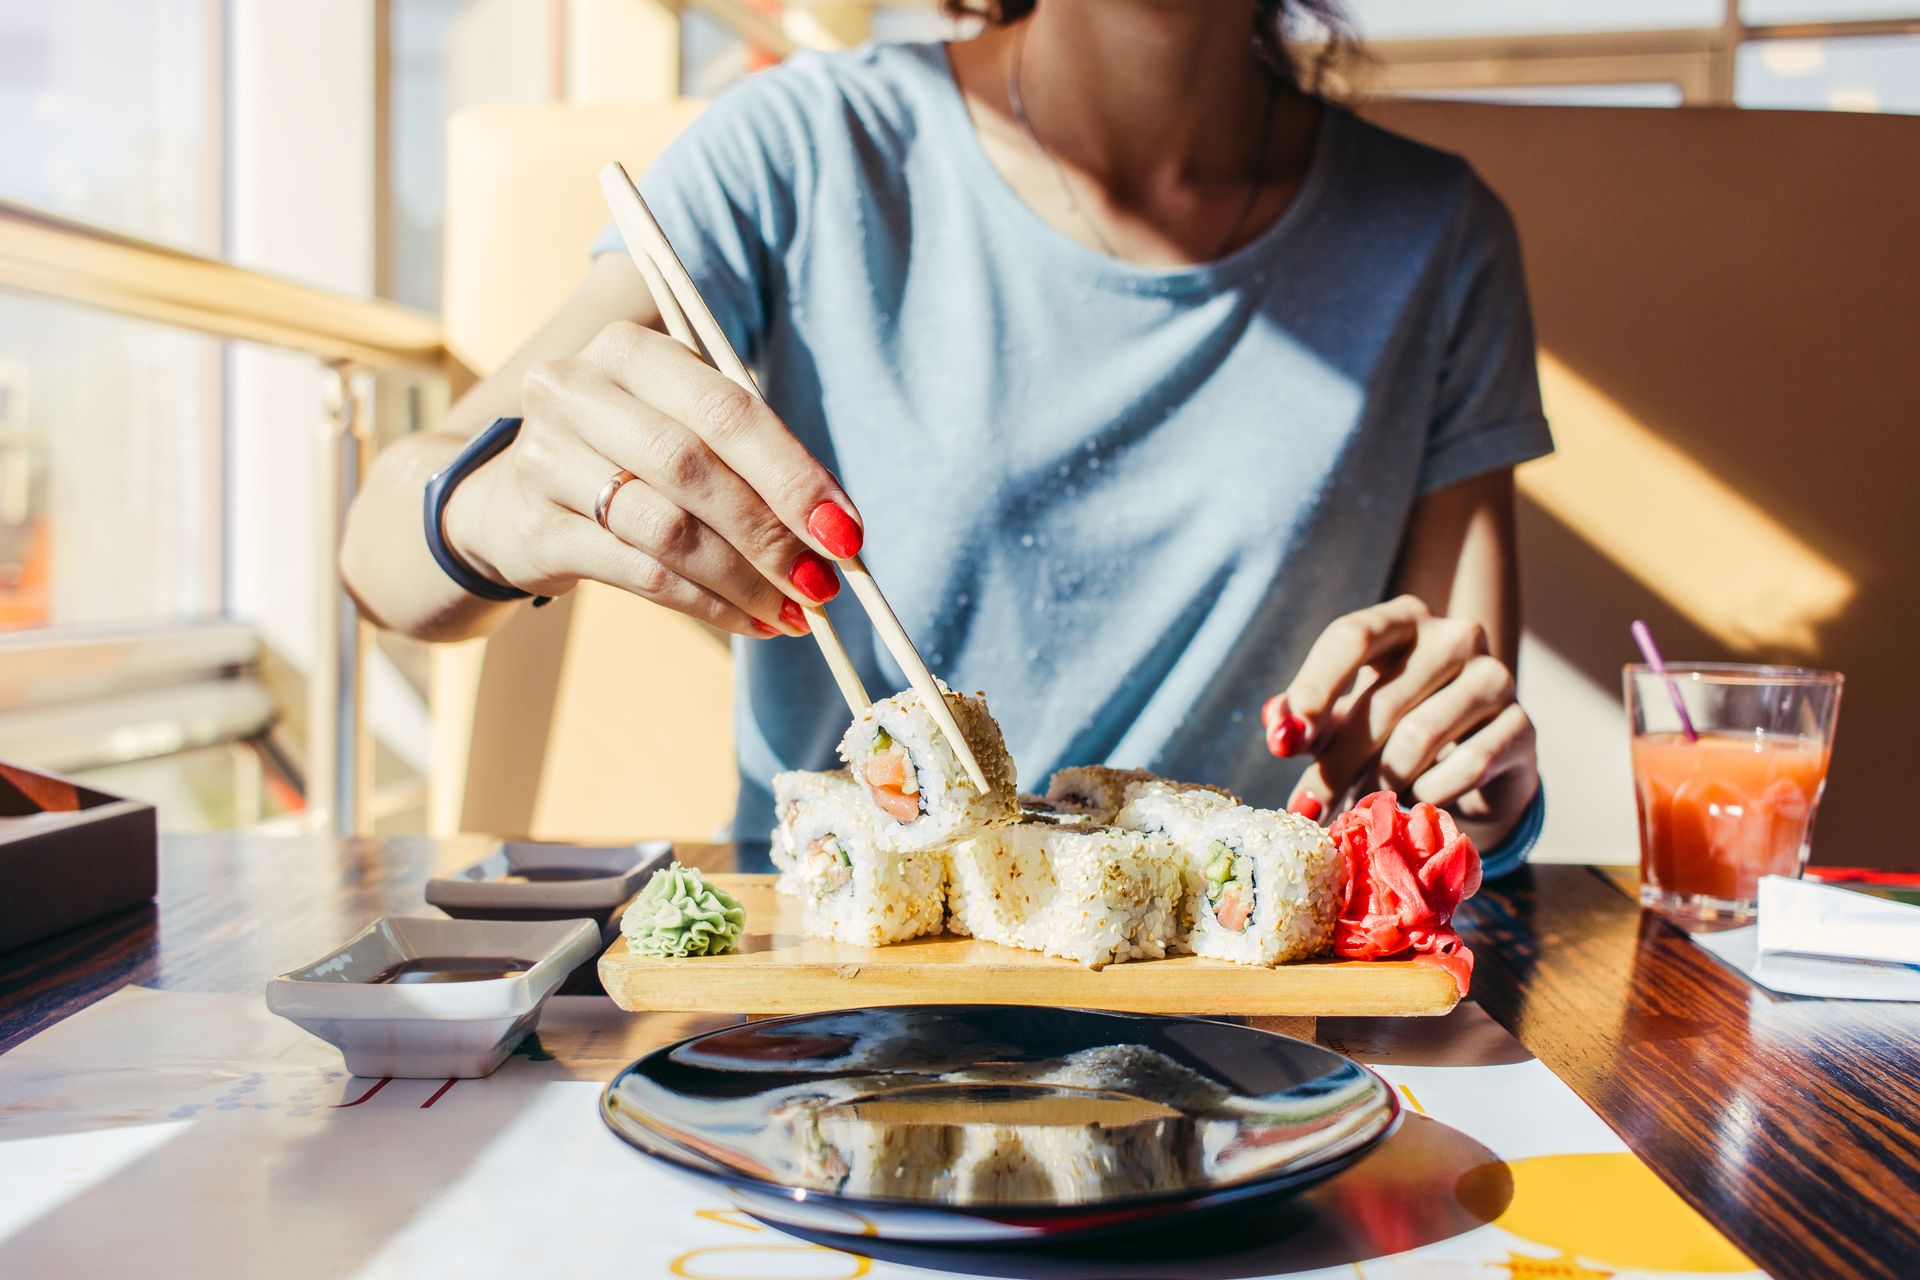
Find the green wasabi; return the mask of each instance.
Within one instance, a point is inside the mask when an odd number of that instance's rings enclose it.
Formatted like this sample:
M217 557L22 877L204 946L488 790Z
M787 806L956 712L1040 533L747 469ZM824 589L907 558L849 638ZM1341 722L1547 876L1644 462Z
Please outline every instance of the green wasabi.
M700 871L676 862L656 872L622 917L621 927L631 951L646 956L679 958L722 954L737 950L746 915L740 901L709 883Z

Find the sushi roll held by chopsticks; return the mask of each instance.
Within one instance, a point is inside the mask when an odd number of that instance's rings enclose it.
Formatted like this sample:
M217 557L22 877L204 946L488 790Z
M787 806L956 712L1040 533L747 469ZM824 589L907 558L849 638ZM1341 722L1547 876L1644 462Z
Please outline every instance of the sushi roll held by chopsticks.
M1001 732L982 697L955 694L941 684L946 705L988 782L986 790L979 790L919 693L909 690L874 704L855 719L838 747L854 778L863 784L876 811L876 833L883 846L908 852L935 849L981 830L1015 821L1020 816L1015 768Z

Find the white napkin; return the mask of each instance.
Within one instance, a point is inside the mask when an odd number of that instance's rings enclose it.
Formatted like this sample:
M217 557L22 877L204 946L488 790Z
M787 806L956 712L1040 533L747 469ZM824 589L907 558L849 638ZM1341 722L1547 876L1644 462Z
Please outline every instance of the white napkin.
M1694 940L1768 989L1784 994L1873 1000L1920 1001L1920 908L1820 883L1770 876L1760 880L1757 926L1722 932L1693 934Z
M1920 907L1819 883L1767 875L1759 882L1758 948L1763 954L1776 952L1848 960L1879 961L1902 965L1920 965Z

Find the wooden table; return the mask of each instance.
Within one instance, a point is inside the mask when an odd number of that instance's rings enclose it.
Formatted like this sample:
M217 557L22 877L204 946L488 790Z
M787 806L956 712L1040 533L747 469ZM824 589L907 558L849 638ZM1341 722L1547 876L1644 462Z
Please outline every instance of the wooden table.
M1781 999L1749 985L1587 868L1537 867L1489 889L1465 907L1462 932L1478 956L1472 995L1531 1051L1571 1085L1659 1174L1761 1266L1777 1276L1913 1275L1920 1243L1920 1007ZM0 1052L128 983L188 991L240 991L326 951L378 914L421 911L425 879L479 857L485 842L400 839L381 843L244 836L181 836L164 840L160 904L0 958ZM712 869L732 869L738 860L730 847L682 847L682 857ZM647 1015L662 1044L712 1020Z

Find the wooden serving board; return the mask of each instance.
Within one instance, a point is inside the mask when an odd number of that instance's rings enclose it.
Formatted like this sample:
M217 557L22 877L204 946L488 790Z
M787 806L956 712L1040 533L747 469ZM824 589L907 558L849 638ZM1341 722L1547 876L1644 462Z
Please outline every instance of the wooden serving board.
M1096 971L1069 961L952 935L931 936L876 949L811 939L802 934L800 902L775 893L773 875L716 874L709 879L740 899L748 914L740 952L714 957L659 959L630 953L622 937L599 960L600 982L619 1007L636 1012L782 1014L901 1004L1011 1004L1230 1017L1444 1015L1459 1001L1454 979L1437 967L1410 962L1310 961L1267 969L1187 956L1117 963Z

